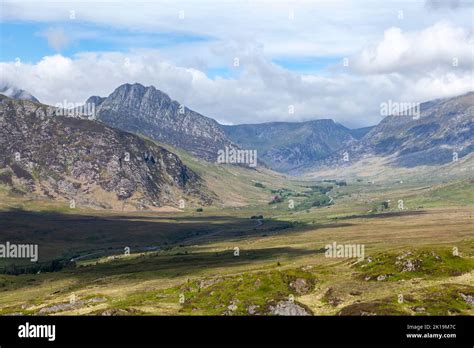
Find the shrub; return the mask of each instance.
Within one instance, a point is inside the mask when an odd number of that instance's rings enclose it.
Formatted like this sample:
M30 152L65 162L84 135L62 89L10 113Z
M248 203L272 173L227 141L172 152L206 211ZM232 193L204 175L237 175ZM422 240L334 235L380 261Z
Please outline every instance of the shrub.
M250 219L263 219L263 215L254 215L250 217L252 218Z

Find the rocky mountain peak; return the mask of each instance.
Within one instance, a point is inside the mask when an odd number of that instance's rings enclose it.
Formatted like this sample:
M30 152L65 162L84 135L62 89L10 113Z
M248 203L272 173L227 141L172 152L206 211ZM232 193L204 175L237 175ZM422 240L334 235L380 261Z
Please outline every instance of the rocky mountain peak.
M86 100L85 104L94 104L96 108L97 107L101 105L99 104L103 104L101 103L107 98L105 98L98 96L91 96Z
M27 100L35 102L39 102L39 100L30 93L24 90L18 88L8 83L0 83L0 94L2 94L8 97L19 100Z
M171 99L168 95L152 86L146 87L139 83L121 85L96 107L96 118L109 125L124 130L145 135L151 138L185 150L201 158L211 161L215 161L219 150L223 149L227 146L235 146L226 136L217 122L198 113Z

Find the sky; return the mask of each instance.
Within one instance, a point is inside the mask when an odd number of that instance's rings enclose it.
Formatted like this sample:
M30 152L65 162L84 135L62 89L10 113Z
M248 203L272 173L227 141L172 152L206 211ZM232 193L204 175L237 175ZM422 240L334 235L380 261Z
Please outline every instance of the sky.
M350 128L362 127L378 123L382 118L379 105L390 100L399 103L418 102L459 95L474 90L474 0L334 1L197 0L183 1L122 1L118 0L78 1L42 1L2 0L0 15L1 42L0 49L0 83L13 85L29 92L45 104L68 103L81 104L91 95L107 96L121 84L138 82L147 86L153 85L191 109L225 124L258 123L272 121L301 121L330 118Z

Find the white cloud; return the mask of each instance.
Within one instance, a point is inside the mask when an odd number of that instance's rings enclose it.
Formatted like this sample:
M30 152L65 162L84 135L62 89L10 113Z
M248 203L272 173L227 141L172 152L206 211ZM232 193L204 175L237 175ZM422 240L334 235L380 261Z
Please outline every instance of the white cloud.
M359 56L355 58L353 67L358 71L365 73L382 73L401 72L410 73L414 72L423 73L444 66L446 70L453 70L453 62L457 63L456 69L472 70L474 66L474 34L472 30L467 30L447 22L440 22L421 31L413 32L403 32L400 28L394 27L387 29L384 33L383 40L372 47L365 49Z
M380 103L389 99L404 101L422 101L440 97L457 95L472 90L472 76L470 71L451 67L433 65L433 69L423 74L409 72L413 70L405 61L400 67L398 55L390 62L388 72L376 74L354 74L349 70L325 77L314 75L301 75L282 68L270 62L260 47L249 46L244 49L246 53L242 58L237 77L212 79L198 69L179 66L165 58L159 50L139 50L128 53L83 53L70 58L59 55L45 57L35 64L0 63L3 77L6 81L30 92L44 103L53 104L66 100L75 103L82 102L92 95L108 96L119 84L137 82L147 85L153 85L196 111L225 123L252 123L270 121L297 121L321 118L332 118L348 126L362 126L374 124L380 120L379 109ZM398 30L389 35L385 35L383 41L377 47L383 47L392 34L401 51L414 49L409 45L421 44L411 38L421 34L409 34L406 40ZM450 41L454 48L462 45L462 35ZM382 63L381 56L387 53L381 48L375 60ZM295 114L288 113L288 105L294 105ZM436 62L433 57L423 57L424 61ZM420 57L412 60L411 64L418 66ZM429 52L438 57L438 49ZM365 53L360 56L363 62Z
M384 2L382 7L379 1L251 1L200 1L198 7L194 1L145 1L139 6L133 2L77 2L49 1L33 6L31 2L6 0L1 19L48 22L69 21L70 11L74 9L76 21L143 33L186 33L212 37L213 41L177 43L157 50L146 49L127 52L81 53L69 58L58 55L45 57L37 63L16 65L12 62L1 62L2 79L30 92L43 102L53 104L64 101L82 102L91 95L107 96L120 84L137 82L154 86L200 113L226 123L250 123L270 121L298 121L319 118L332 118L348 126L364 126L380 121L379 104L389 99L410 102L457 95L472 90L472 45L471 12L454 9L446 12L428 10L423 1L401 2ZM298 73L273 64L272 59L313 57L350 57L349 69L338 64L324 76ZM209 68L230 67L234 57L239 57L241 65L230 78L211 78L204 73ZM69 40L75 41L94 34L68 32ZM288 114L288 105L295 105L295 114ZM292 21L287 16L292 8L295 16ZM178 14L183 9L185 20L179 20ZM54 41L59 48L66 40L58 40ZM404 12L404 20L397 18L400 10ZM458 67L452 66L453 58L458 58Z
M200 0L198 4L193 0L162 0L150 1L104 0L95 2L87 1L58 1L4 0L2 4L2 20L48 22L89 23L109 28L128 29L133 31L187 33L212 37L219 41L255 41L263 44L268 55L272 57L289 56L345 56L355 54L364 43L372 42L383 29L392 26L400 26L411 28L431 25L443 18L451 19L463 26L471 27L472 13L464 9L447 13L428 10L423 0L398 2L394 1L387 1L382 4L377 0L320 1L316 0L305 1L275 0L271 1L211 0ZM398 20L398 13L401 9L405 13L403 21ZM179 19L179 12L184 10L184 19ZM289 11L293 11L294 19L289 18ZM75 19L69 19L73 10Z
M462 8L467 8L472 7L474 6L474 2L471 0L427 0L426 3L427 8L431 9L432 10L436 10L448 8L452 10Z

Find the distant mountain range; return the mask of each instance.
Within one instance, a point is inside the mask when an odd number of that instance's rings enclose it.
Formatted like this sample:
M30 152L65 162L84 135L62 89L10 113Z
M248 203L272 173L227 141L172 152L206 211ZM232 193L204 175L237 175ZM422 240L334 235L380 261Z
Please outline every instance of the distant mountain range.
M351 130L331 120L319 120L297 123L284 122L230 126L225 126L190 109L173 100L167 95L151 86L147 87L136 83L121 85L107 97L92 96L85 102L95 104L96 119L113 127L132 132L142 134L159 141L185 150L198 157L212 162L216 161L218 152L228 147L257 150L259 161L278 171L289 172L310 163L326 158L332 153L357 140L370 130L370 127L355 130Z
M357 129L349 129L329 119L325 119L303 122L275 122L226 126L185 107L161 91L135 83L119 86L112 94L105 98L96 96L89 98L87 102L96 104L96 118L111 126L132 132L143 134L151 138L185 150L196 156L209 161L216 161L217 152L227 146L258 151L258 160L276 171L297 174L325 165L347 165L365 156L376 155L393 157L393 165L411 167L419 165L442 164L451 160L455 151L460 158L473 150L473 92L462 96L431 101L421 104L419 117L392 115L386 117L376 126ZM346 152L350 159L349 163L340 162Z
M473 115L474 91L458 97L435 100L421 104L418 117L399 115L386 116L377 126L354 129L349 129L329 119L323 119L304 122L273 122L257 124L231 125L223 125L186 107L152 86L148 87L136 83L121 85L107 97L92 96L85 103L95 104L95 118L106 125L125 131L144 135L158 141L186 151L206 161L215 162L219 151L227 147L257 150L259 163L263 163L274 170L286 173L300 174L326 166L347 166L367 156L390 157L392 166L411 167L421 165L437 165L449 162L456 156L460 158L473 151L474 127ZM22 91L21 96L30 95L26 92Z
M365 128L361 130L351 130L329 119L317 120L297 123L287 122L277 122L228 126L223 126L224 131L230 139L244 148L257 149L259 158L275 170L283 172L294 171L307 166L308 163L313 163L326 158L333 153L353 143L370 130L370 128Z
M392 165L398 167L414 167L424 165L441 165L451 162L457 158L461 158L474 151L474 91L460 96L435 100L419 104L419 114L414 117L400 114L387 116L376 126L371 129L360 140L340 149L323 160L308 164L307 168L313 171L320 167L326 167L349 166L362 158L374 155L390 158ZM344 161L344 155L348 157L348 161Z
M191 199L203 204L211 203L211 197L205 193L204 183L199 176L183 164L179 157L154 143L138 136L106 125L100 122L77 118L57 116L56 108L29 101L19 101L0 95L0 182L13 187L13 194L34 193L43 196L73 200L75 204L109 208L120 208L120 202L126 201L137 208L158 207L165 205L177 206L180 199Z

